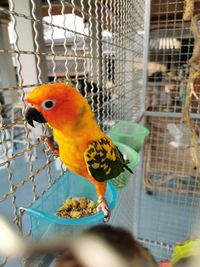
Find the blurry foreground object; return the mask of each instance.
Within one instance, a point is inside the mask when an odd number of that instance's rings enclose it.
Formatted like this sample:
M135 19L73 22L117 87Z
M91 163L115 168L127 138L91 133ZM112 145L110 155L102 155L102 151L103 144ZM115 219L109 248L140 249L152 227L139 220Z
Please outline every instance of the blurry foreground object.
M11 227L4 218L0 217L0 254L2 254L6 256L10 256L17 257L22 255L25 251L25 246L23 242L11 228Z
M163 261L159 262L159 267L171 267L171 262L167 260L165 261Z
M18 258L24 257L26 260L25 266L29 267L36 266L37 259L42 257L45 258L55 258L54 262L49 266L54 267L111 267L109 266L118 267L156 267L157 265L145 249L134 239L130 233L123 229L107 225L101 225L93 227L77 237L68 239L65 241L60 242L59 240L46 244L41 241L38 243L29 243L20 239L6 222L0 218L0 229L3 229L0 233L0 253Z
M173 267L196 267L200 266L200 239L195 239L193 240L188 240L176 246L173 253L171 262Z
M133 266L138 267L142 266L149 267L155 267L158 265L157 264L152 256L148 251L146 248L142 247L142 245L136 240L134 238L130 232L120 227L116 227L109 225L97 225L85 231L84 235L97 237L101 240L108 246L110 251L111 251L120 257L125 261L127 265L125 266Z

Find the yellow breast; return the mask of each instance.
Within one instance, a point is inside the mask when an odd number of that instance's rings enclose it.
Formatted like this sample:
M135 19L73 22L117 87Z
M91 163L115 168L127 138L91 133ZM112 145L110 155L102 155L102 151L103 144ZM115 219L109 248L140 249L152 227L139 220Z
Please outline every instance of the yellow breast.
M69 127L69 126L61 131L53 129L54 136L57 143L58 143L59 149L60 158L61 160L67 168L76 173L83 176L87 171L87 167L84 158L84 154L88 147L92 141L97 140L105 134L102 132L94 119L88 120L87 121L82 118L82 124L75 123Z

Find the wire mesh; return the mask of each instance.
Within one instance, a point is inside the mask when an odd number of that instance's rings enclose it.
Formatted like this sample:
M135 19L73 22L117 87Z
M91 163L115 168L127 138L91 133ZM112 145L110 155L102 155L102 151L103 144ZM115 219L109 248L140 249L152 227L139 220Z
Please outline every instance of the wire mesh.
M0 99L1 105L0 134L1 138L0 147L0 182L1 186L0 195L0 213L6 216L17 228L24 237L30 235L30 227L24 214L19 211L19 206L27 207L46 191L63 172L59 162L46 153L42 142L39 138L45 134L50 134L49 129L37 125L35 129L29 128L24 118L26 107L26 95L32 88L44 83L50 82L69 81L75 84L76 88L86 97L95 113L98 122L104 131L108 131L115 122L121 119L131 119L136 120L141 116L143 108L142 92L143 66L145 1L117 0L73 1L43 1L27 0L18 1L10 0L2 6L0 2L0 26L5 31L0 39L4 41L2 47L0 43L0 57L1 65L6 67L9 78L1 70L0 79ZM128 189L120 194L120 204L113 217L113 224L122 225L122 221L128 223L130 231L133 226L133 210L130 203L122 219L121 214L126 202L132 203L132 194L134 186L134 180L132 180ZM1 266L9 264L10 259L1 259ZM10 34L10 41L8 37L8 27Z
M143 243L151 249L158 259L169 259L176 243L189 239L193 236L199 235L196 225L198 225L200 200L199 195L199 168L194 162L191 153L193 145L192 140L191 130L188 126L188 117L185 116L188 100L188 90L192 82L195 93L199 96L199 73L196 77L195 80L191 81L191 75L193 71L190 64L197 64L190 59L200 54L196 48L195 31L198 35L198 22L194 24L194 18L198 20L197 15L200 9L199 1L193 1L171 0L167 1L157 0L151 0L151 20L149 38L148 73L146 92L146 124L151 133L144 151L144 185L140 189L140 216L137 236ZM192 92L189 110L194 131L193 135L197 136L196 149L197 157L199 157L199 100ZM194 4L194 9L191 15L185 19L186 9L186 2L191 5Z

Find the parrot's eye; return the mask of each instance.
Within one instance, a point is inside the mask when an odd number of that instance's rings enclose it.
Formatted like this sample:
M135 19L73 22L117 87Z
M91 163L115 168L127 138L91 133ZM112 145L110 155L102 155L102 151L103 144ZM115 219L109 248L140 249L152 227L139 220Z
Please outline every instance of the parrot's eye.
M42 104L41 106L46 110L50 110L55 106L56 102L53 100L45 100Z

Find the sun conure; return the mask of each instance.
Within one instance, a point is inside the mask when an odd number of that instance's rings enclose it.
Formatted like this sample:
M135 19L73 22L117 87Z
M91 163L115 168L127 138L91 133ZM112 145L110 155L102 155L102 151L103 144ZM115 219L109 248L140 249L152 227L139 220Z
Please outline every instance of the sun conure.
M57 83L53 84L46 84L33 89L28 95L27 102L33 106L27 109L26 115L26 119L33 127L33 120L42 123L47 122L51 129L52 128L54 137L58 145L58 151L55 150L56 154L59 154L61 160L65 165L69 169L75 173L86 178L95 185L99 204L98 211L103 211L105 215L105 220L109 220L110 214L109 208L105 199L107 180L117 177L125 168L132 172L128 167L127 164L128 163L118 149L113 143L110 138L103 133L99 127L94 117L94 115L86 99L74 88L69 85L62 83ZM52 147L49 141L49 145Z

